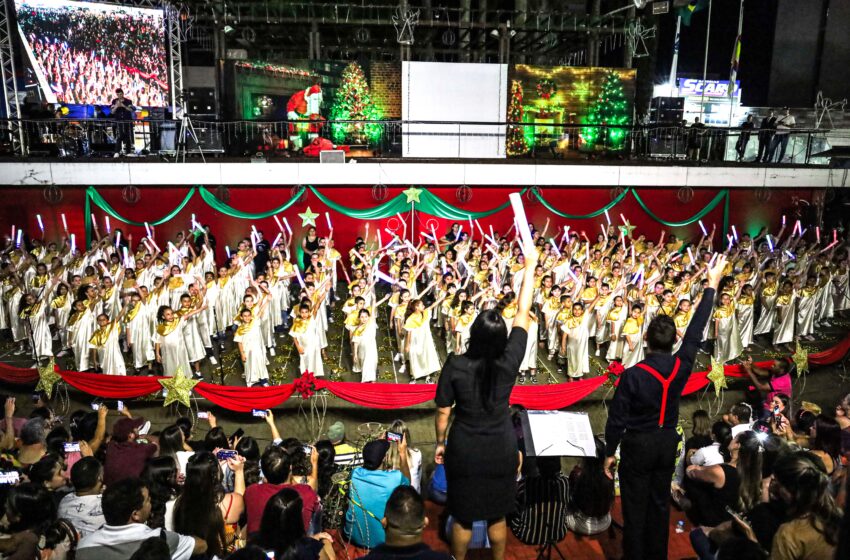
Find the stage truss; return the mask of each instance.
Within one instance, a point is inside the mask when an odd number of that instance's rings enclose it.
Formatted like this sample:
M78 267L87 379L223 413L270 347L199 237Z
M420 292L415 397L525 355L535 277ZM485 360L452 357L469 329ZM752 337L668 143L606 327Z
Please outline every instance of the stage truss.
M17 85L13 43L17 34L12 17L14 10L13 0L0 0L0 78L3 82L6 123L11 138L13 153L17 155L25 155L25 145L22 128L20 124L21 114L21 102ZM170 83L171 112L175 119L183 114L183 86L182 43L185 33L181 33L180 5L160 0L96 0L101 3L134 7L163 9L165 14Z

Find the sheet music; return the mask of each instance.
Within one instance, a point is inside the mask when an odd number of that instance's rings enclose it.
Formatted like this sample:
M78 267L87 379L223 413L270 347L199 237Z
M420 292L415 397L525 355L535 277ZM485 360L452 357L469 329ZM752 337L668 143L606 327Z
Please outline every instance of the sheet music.
M538 456L595 456L596 448L589 417L586 413L555 411L527 411L528 432L531 436L533 449L527 449L529 455Z

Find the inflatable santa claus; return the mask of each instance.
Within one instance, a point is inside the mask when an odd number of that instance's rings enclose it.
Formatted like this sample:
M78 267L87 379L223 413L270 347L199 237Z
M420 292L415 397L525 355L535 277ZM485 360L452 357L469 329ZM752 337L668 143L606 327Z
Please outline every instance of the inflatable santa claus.
M289 125L289 134L292 147L301 150L304 144L304 132L308 139L316 138L321 124L320 108L322 100L322 91L319 84L315 84L306 89L299 91L292 95L287 103L287 119L292 120L312 120L317 122L307 125L294 123Z

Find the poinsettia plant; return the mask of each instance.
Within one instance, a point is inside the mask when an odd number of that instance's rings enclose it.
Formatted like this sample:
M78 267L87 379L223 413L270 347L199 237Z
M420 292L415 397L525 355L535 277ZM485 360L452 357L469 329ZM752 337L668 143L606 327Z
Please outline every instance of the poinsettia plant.
M307 399L314 395L316 391L316 379L314 373L309 371L304 371L301 376L295 379L293 383L294 389L301 397L303 399Z
M619 361L616 360L609 363L607 368L606 373L612 383L615 383L619 377L625 370L623 364Z

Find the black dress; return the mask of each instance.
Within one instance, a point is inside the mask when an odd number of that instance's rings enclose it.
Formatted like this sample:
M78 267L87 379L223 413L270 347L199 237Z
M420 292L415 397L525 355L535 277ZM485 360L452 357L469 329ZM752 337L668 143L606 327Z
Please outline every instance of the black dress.
M490 374L494 376L494 410L488 413L482 406L474 378L475 362L462 356L454 356L446 362L439 378L435 401L438 407L448 407L454 404L454 418L448 438L445 460L447 483L448 511L457 519L466 523L475 521L500 519L516 508L517 440L510 418L509 399L526 348L527 332L520 328L512 328L504 354Z

